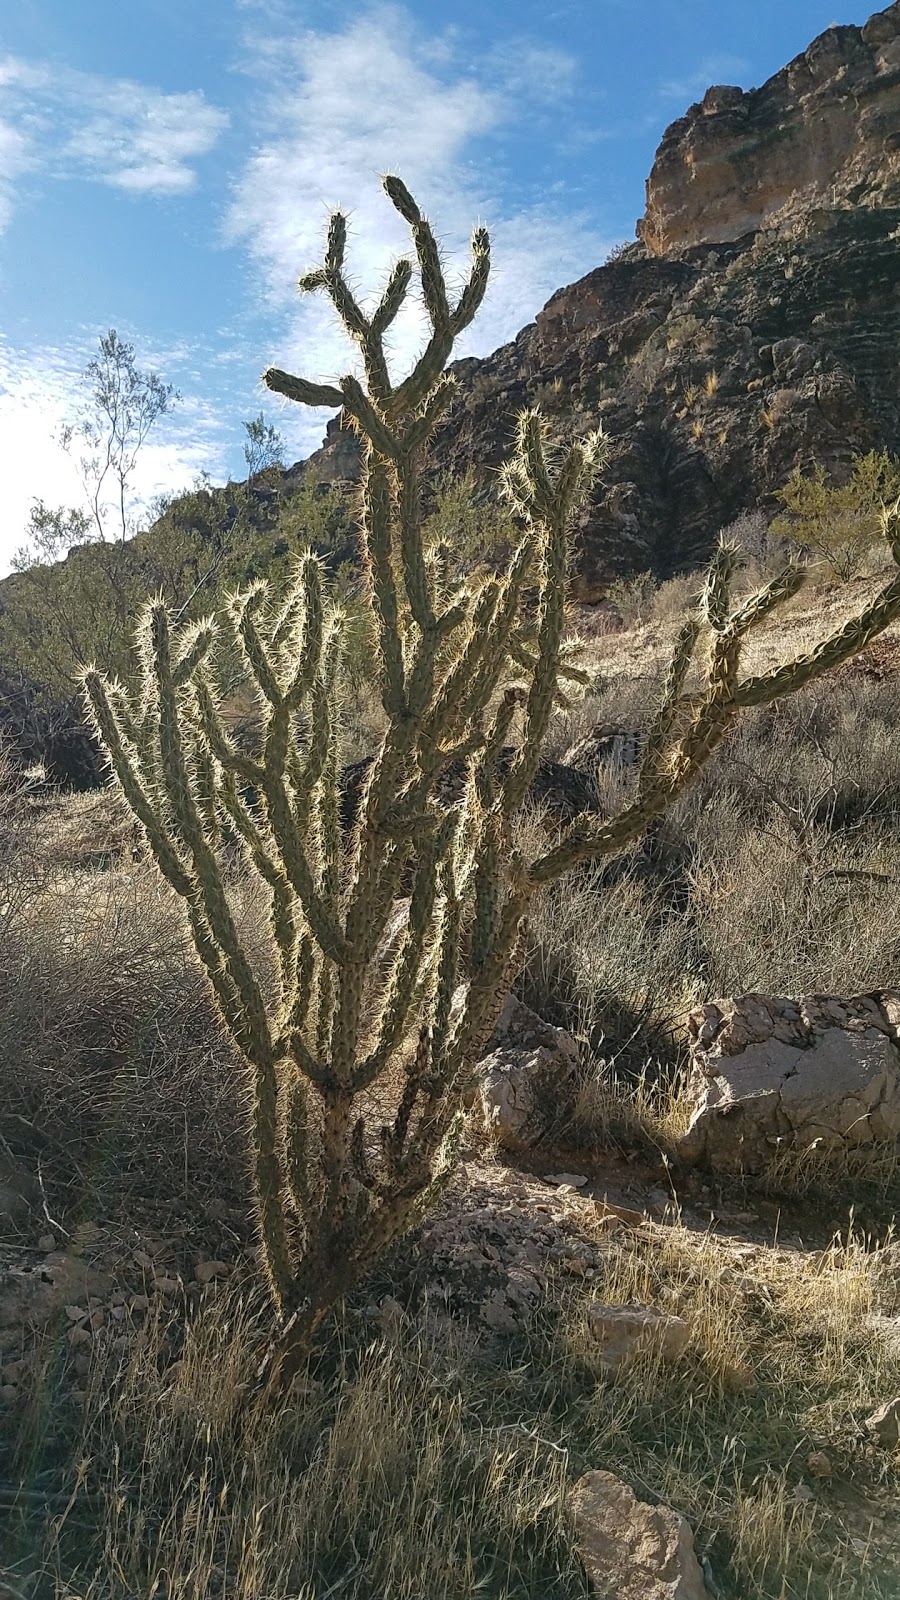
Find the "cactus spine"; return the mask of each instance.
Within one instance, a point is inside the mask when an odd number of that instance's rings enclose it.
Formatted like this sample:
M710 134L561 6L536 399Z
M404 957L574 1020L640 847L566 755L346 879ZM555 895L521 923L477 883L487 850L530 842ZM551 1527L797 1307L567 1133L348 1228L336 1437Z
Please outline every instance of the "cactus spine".
M553 453L540 415L526 411L502 483L523 530L506 575L444 600L425 556L420 515L422 459L430 434L453 398L453 379L443 371L455 340L478 311L490 271L488 234L475 230L471 273L452 305L434 234L401 180L389 176L383 186L412 233L431 337L407 378L392 386L383 341L409 290L414 267L400 260L371 316L360 307L344 274L345 220L332 217L323 266L300 279L301 290L325 290L362 356L366 383L348 375L336 388L270 369L264 378L270 389L302 404L340 406L365 445L361 522L363 556L377 629L380 687L387 723L349 840L340 831L337 739L343 621L326 601L319 564L307 553L280 605L260 583L234 597L224 618L176 628L161 601L150 604L140 626L141 675L134 694L92 670L85 675L85 694L115 775L146 833L159 869L185 903L193 936L226 1024L250 1069L252 1171L261 1253L278 1319L279 1362L303 1350L320 1319L379 1253L430 1204L451 1168L464 1094L520 955L529 902L543 884L585 861L618 851L639 836L701 768L740 708L787 694L860 649L900 612L900 574L864 612L816 650L768 674L741 679L740 655L747 633L800 587L804 572L793 564L748 603L731 605L734 553L722 545L712 562L701 612L680 631L633 802L611 820L582 816L533 862L514 848L511 822L534 776L561 676L578 676L562 659L568 524L604 461L606 445L599 432ZM219 845L227 824L269 893L274 995L253 969L232 916ZM217 705L210 659L222 628L236 638L265 710L261 756L251 760L230 741ZM378 955L399 891L413 873L409 919L386 973ZM469 767L464 799L449 813L436 799L442 773L460 759ZM521 711L518 751L501 780L494 759ZM895 558L900 558L900 514L894 506L884 524ZM525 586L539 593L536 629L521 604Z

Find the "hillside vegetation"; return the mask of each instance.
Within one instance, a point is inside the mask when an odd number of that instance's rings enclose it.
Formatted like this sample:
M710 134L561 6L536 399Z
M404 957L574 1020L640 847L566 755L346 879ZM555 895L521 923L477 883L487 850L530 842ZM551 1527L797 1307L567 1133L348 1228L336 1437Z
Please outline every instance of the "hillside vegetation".
M18 573L8 593L46 598L59 694L90 653L84 687L114 784L66 795L7 754L0 797L0 1449L0 1583L32 1600L200 1595L521 1600L594 1594L573 1528L570 1490L582 1473L605 1471L690 1519L707 1593L731 1600L841 1600L898 1593L897 1450L866 1419L900 1392L896 1243L897 1143L786 1149L761 1174L728 1177L685 1161L687 1011L724 993L890 990L898 953L893 901L900 833L895 718L900 602L900 505L888 496L894 462L862 456L852 495L815 477L792 488L780 530L744 519L696 575L623 582L602 611L568 612L569 529L609 449L597 433L560 448L538 412L522 413L497 520L472 486L424 479L424 447L454 393L444 366L485 291L490 247L476 229L470 280L451 304L432 229L399 179L384 180L409 227L432 335L404 383L390 384L382 339L413 278L401 260L372 314L362 312L344 275L345 219L332 217L323 263L300 286L327 292L363 355L366 377L333 388L270 369L269 387L303 404L343 403L363 443L365 468L354 513L335 490L198 492L186 532L208 516L196 555L165 570L128 564L163 559L162 524L179 540L175 506L149 534ZM572 1039L565 1077L552 1053L531 1132L511 1163L487 1117L480 1073L511 988ZM675 1342L638 1342L613 1362L597 1325L636 1308L660 1318ZM103 572L102 598L54 633L70 597ZM133 650L114 607L144 600Z

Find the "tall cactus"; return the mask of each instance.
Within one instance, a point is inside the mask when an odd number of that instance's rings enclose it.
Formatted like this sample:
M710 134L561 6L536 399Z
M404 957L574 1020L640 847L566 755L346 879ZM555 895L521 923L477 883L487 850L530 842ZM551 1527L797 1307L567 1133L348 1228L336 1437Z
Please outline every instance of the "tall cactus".
M89 670L84 687L96 729L162 873L185 902L193 936L227 1027L248 1065L252 1090L251 1153L261 1254L278 1318L274 1347L289 1366L326 1312L387 1245L430 1205L450 1169L467 1085L520 957L529 902L542 885L578 864L622 849L664 811L705 762L740 708L783 696L859 650L900 612L900 573L865 611L814 651L768 674L741 678L740 655L746 635L802 584L804 571L794 563L749 602L731 604L734 553L723 545L712 562L700 614L686 623L677 641L634 799L612 820L582 815L530 862L514 847L512 822L535 774L561 674L569 522L606 457L599 432L556 453L537 413L525 412L501 483L523 530L507 572L445 599L420 537L422 462L429 436L452 399L455 381L444 370L455 340L477 313L489 276L489 241L483 228L474 232L472 271L458 299L451 301L433 231L399 178L387 177L384 190L411 230L431 336L408 376L392 384L383 342L413 280L412 263L398 262L372 315L364 313L344 276L345 219L332 217L323 266L301 279L301 290L325 290L362 356L366 384L349 375L335 388L269 369L268 387L303 404L340 406L365 446L360 522L387 726L347 840L340 829L338 744L343 618L325 598L320 565L305 554L286 601L257 584L232 599L225 617L177 627L160 600L149 605L139 630L141 678L133 693ZM229 903L220 849L223 825L237 835L269 895L273 978L264 980L249 960ZM210 661L221 630L235 636L264 708L263 746L257 759L240 752L224 729ZM396 897L411 878L408 924L386 968L381 956ZM449 810L439 802L442 773L462 761L469 772L462 801ZM892 553L900 562L900 516L896 507L884 517ZM518 750L501 775L495 758L519 721ZM537 618L523 600L525 589L538 595Z

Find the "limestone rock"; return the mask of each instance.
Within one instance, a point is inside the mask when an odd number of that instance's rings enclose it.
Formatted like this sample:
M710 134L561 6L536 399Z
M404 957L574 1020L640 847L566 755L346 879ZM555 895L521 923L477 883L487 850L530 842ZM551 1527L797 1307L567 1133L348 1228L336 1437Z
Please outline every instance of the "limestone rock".
M753 993L718 1001L696 1009L687 1021L693 1067L688 1089L694 1100L693 1115L679 1148L683 1159L707 1164L716 1171L751 1174L765 1169L779 1151L854 1147L896 1142L900 1135L900 1041L897 1024L900 992L886 991L854 997L810 996L801 1001Z
M616 1370L626 1358L644 1347L658 1351L667 1359L675 1359L685 1348L691 1335L687 1323L680 1317L665 1313L655 1307L639 1304L620 1305L595 1303L588 1308L588 1330L600 1347L604 1364L611 1371Z
M577 1548L597 1600L709 1600L709 1593L694 1547L692 1530L682 1514L665 1505L652 1506L637 1499L632 1490L610 1472L595 1470L583 1475L568 1497Z
M543 1022L532 1010L509 995L479 1068L481 1104L488 1127L501 1147L508 1151L521 1151L536 1142L542 1130L542 1102L558 1105L579 1063L579 1046L570 1033Z

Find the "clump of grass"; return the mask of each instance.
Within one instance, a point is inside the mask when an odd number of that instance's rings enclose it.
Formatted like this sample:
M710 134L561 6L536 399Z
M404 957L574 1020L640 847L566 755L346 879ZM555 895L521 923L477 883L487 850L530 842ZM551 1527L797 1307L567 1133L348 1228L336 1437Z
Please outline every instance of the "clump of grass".
M316 1600L329 1592L363 1600L385 1595L410 1600L486 1595L500 1600L587 1595L565 1526L566 1454L516 1426L491 1427L467 1401L467 1383L479 1377L479 1361L451 1336L413 1330L395 1339L348 1340L281 1401L261 1407L248 1403L258 1319L247 1305L234 1301L209 1308L185 1330L178 1363L165 1362L173 1330L160 1323L117 1373L98 1360L88 1392L75 1455L87 1464L73 1499L73 1522L86 1522L69 1536L49 1528L42 1556L44 1571L62 1582L73 1567L82 1571L79 1600L116 1600L163 1591L173 1600L218 1593L242 1600L277 1594Z
M61 1220L96 1214L130 1222L177 1210L187 1228L200 1224L209 1201L239 1206L245 1187L241 1148L244 1096L242 1076L211 1005L203 976L187 943L181 910L146 863L133 863L126 868L50 870L47 866L17 901L0 940L0 1133L7 1149L32 1165L40 1159L50 1207ZM250 938L259 916L239 880L232 887L233 901Z

